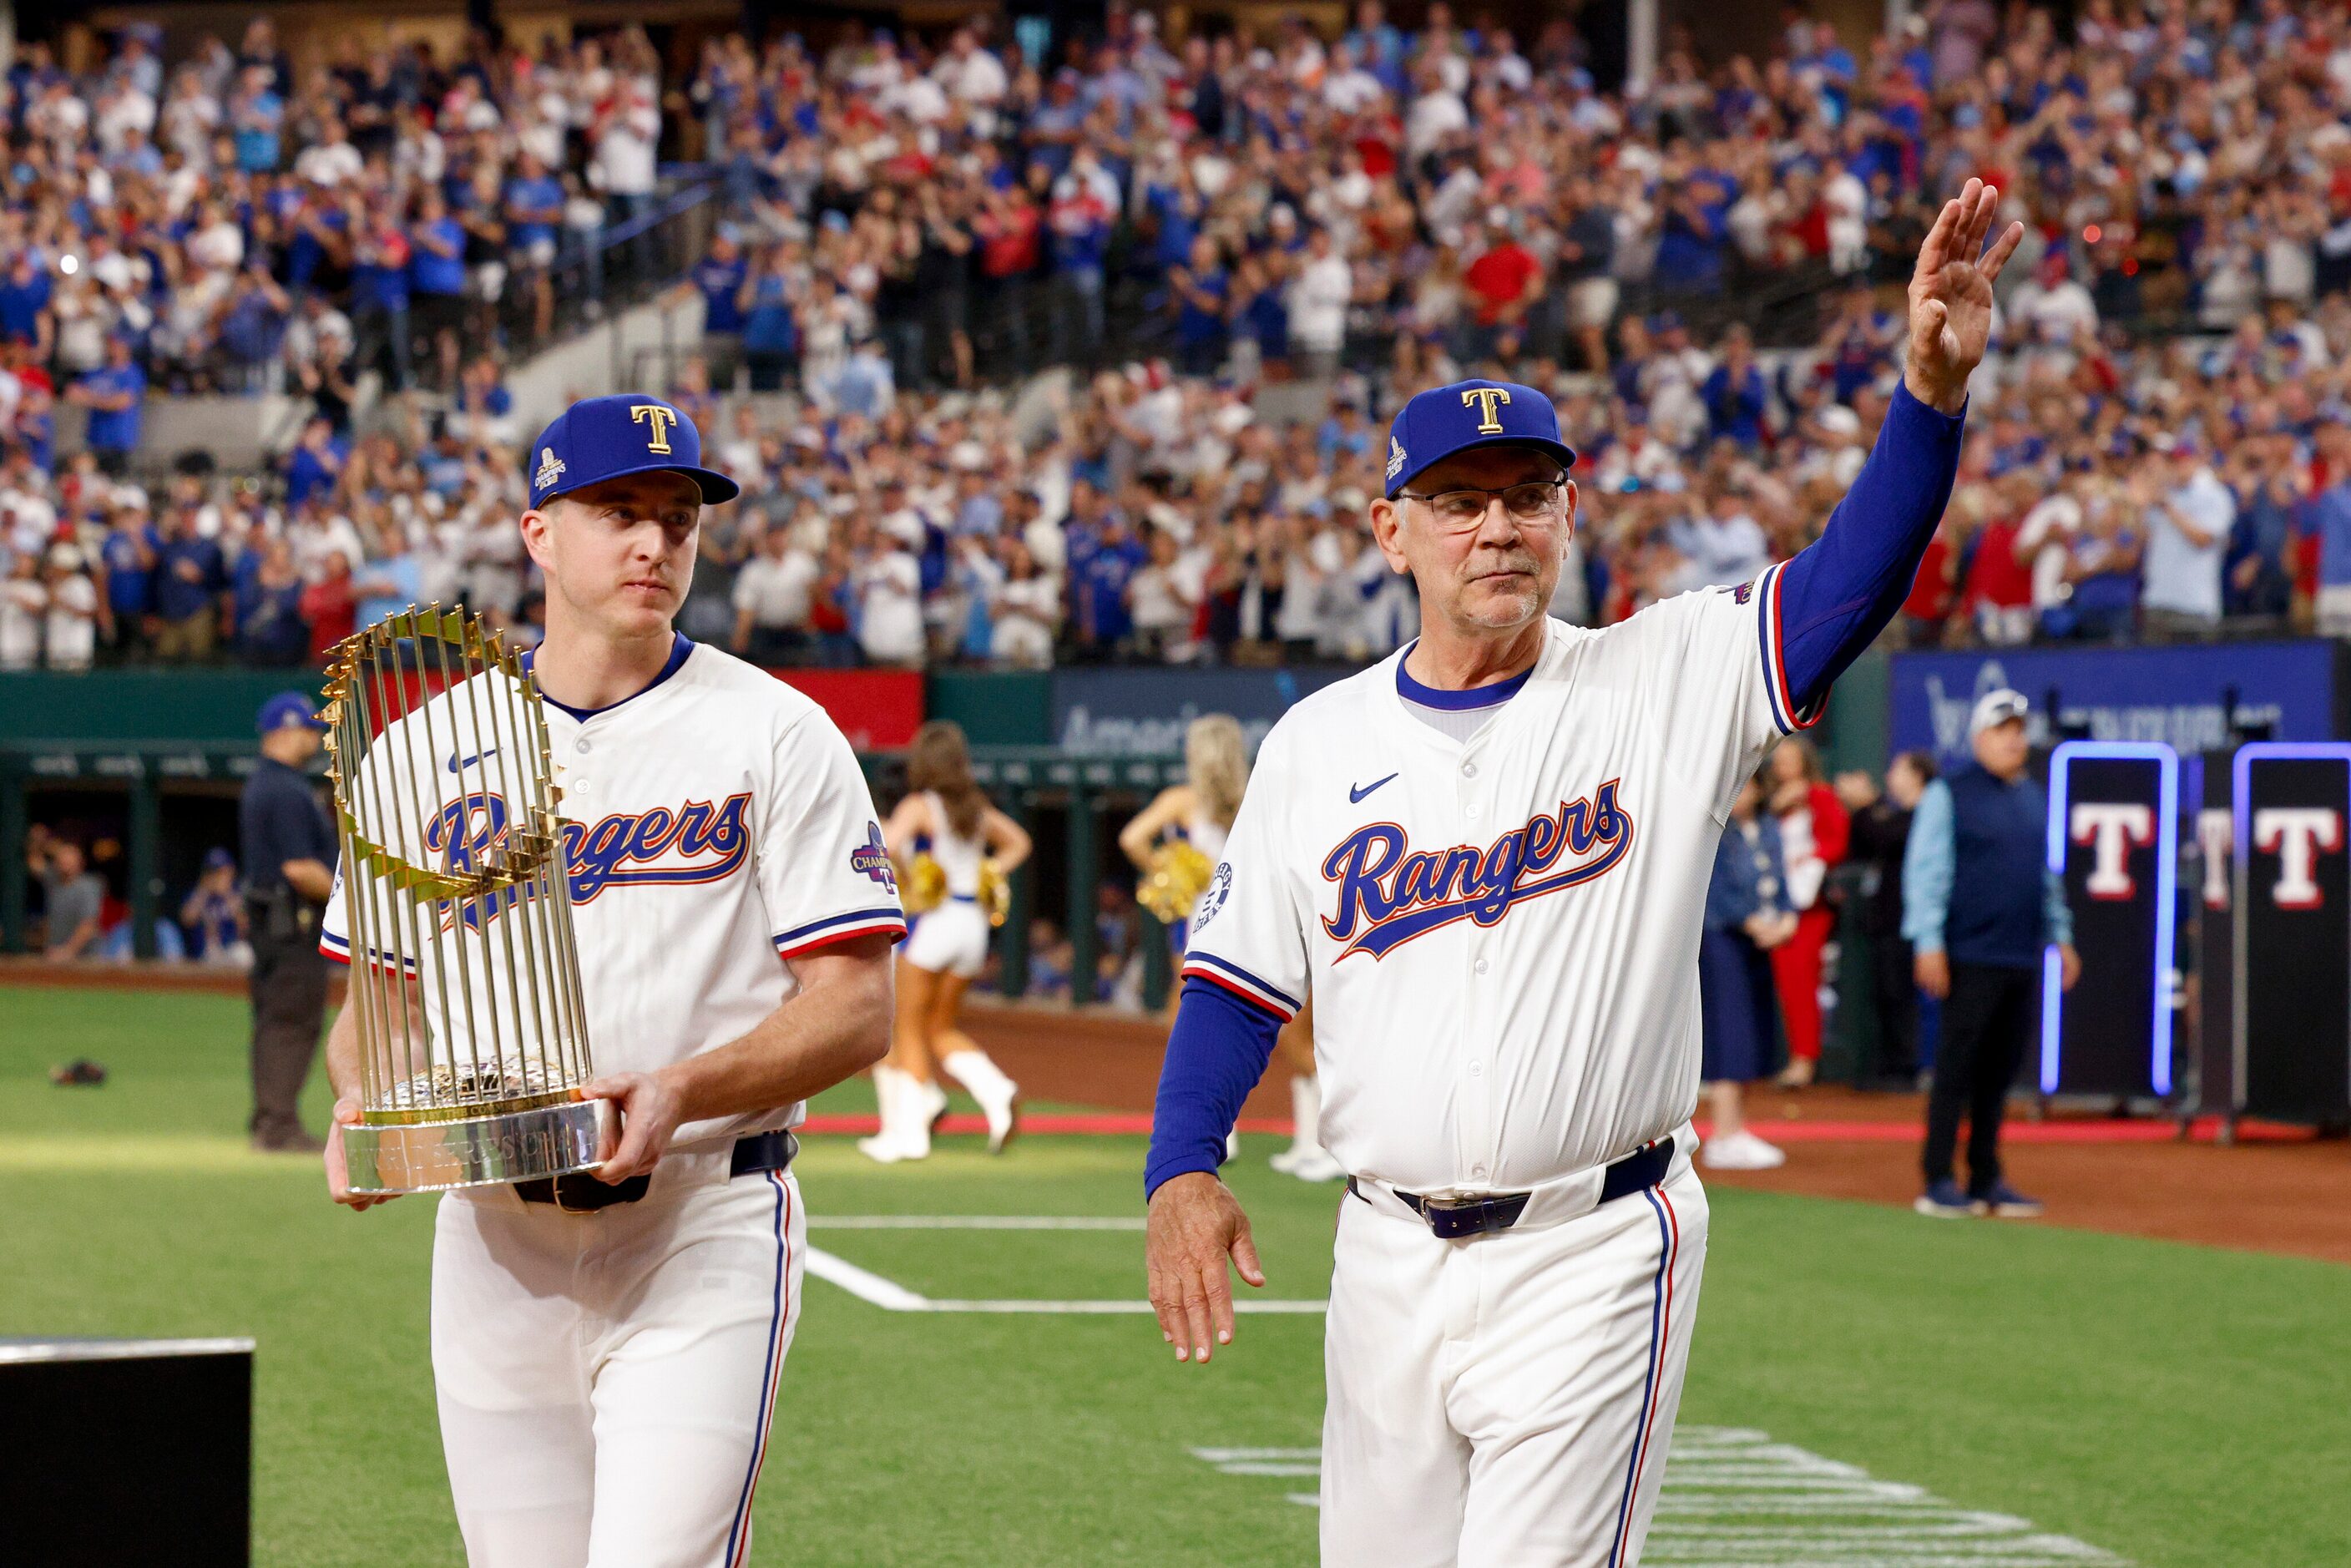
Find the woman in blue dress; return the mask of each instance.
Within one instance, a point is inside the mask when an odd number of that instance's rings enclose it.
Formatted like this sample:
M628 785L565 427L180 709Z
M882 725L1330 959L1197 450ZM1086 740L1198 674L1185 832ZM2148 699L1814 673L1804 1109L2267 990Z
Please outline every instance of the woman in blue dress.
M1743 1085L1771 1075L1775 1053L1776 996L1767 951L1793 935L1798 921L1788 901L1778 823L1760 809L1763 792L1757 777L1750 777L1737 795L1718 849L1708 890L1698 959L1702 1028L1702 1081L1708 1086L1712 1123L1701 1156L1712 1169L1765 1170L1784 1164L1785 1153L1746 1129L1743 1117Z

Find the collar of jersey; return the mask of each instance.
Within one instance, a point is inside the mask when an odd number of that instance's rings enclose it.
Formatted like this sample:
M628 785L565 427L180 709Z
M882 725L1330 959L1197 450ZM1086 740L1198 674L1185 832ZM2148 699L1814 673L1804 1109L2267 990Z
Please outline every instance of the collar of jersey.
M662 670L648 685L637 692L602 707L591 709L576 708L561 703L541 692L542 700L549 706L559 709L578 721L583 722L613 711L664 684L683 667L695 646L683 632L675 632L672 652ZM536 649L523 654L522 664L527 671L532 668Z
M1395 673L1397 693L1404 700L1424 707L1451 711L1467 711L1498 706L1510 700L1523 688L1541 662L1510 679L1496 684L1460 690L1449 690L1429 687L1410 677L1405 664L1417 642L1416 638L1398 657Z

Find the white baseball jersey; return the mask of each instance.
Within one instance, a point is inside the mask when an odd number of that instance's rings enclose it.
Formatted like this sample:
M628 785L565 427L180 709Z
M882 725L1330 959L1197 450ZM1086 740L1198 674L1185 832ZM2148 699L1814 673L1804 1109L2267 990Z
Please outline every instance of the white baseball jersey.
M1518 1191L1612 1161L1682 1126L1694 1110L1700 1060L1697 949L1716 847L1734 792L1773 737L1811 716L1792 713L1780 655L1776 567L1752 584L1687 593L1600 632L1546 622L1546 645L1522 687L1467 742L1453 740L1407 713L1397 690L1402 653L1298 703L1269 734L1218 872L1196 916L1184 972L1234 989L1286 1017L1312 991L1324 1145L1348 1170L1420 1193Z
M678 637L677 653L656 683L621 704L588 714L545 706L566 836L573 916L593 1062L598 1072L653 1071L739 1039L795 993L789 958L860 933L904 934L904 921L869 789L846 739L817 704L772 676L724 653ZM383 789L397 806L390 836L407 835L405 858L434 866L472 863L507 823L514 737L495 719L496 705L468 702L465 682L394 722L370 751L360 789ZM458 988L500 983L480 973L437 976L427 944L419 988L438 1051L448 1049ZM805 1109L799 1103L743 1117L686 1124L677 1145L799 1124ZM322 922L322 952L348 962L352 937L340 876ZM527 904L489 914L492 923L513 921Z

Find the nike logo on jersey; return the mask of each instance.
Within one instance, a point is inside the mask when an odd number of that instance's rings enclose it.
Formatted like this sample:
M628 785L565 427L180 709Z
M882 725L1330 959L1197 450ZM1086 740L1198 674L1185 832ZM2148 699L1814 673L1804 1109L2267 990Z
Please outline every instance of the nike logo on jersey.
M1372 793L1398 776L1397 772L1391 774L1368 785L1358 788L1351 786L1349 792L1351 803L1359 803Z
M745 818L752 798L748 791L732 795L720 804L695 800L675 810L659 806L640 813L615 813L591 823L566 821L562 828L571 903L585 905L610 886L698 884L721 881L741 868L747 857L749 837ZM425 849L453 873L471 870L489 860L507 831L509 812L503 796L476 790L446 804L425 826ZM516 897L513 890L468 903L462 915L471 926L505 910ZM443 920L455 918L444 904Z
M495 755L499 748L492 747L473 755L462 758L454 753L446 763L447 771L455 774L483 759Z
M1465 844L1434 852L1410 850L1405 829L1394 823L1371 823L1350 835L1333 849L1321 866L1323 878L1338 884L1337 910L1321 922L1327 936L1343 945L1340 959L1365 951L1376 961L1405 942L1466 918L1483 927L1493 927L1518 904L1593 881L1618 864L1632 846L1635 824L1617 802L1618 780L1611 779L1593 793L1503 834L1483 850Z

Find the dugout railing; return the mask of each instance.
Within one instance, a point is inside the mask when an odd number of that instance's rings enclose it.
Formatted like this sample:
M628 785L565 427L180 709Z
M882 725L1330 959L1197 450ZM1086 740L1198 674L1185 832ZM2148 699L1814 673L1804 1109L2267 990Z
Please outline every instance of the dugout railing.
M98 868L116 884L129 911L131 957L158 957L157 925L170 917L207 849L224 841L235 852L235 799L255 766L256 750L246 742L92 740L0 742L0 951L27 950L30 874L23 851L29 825L38 817L90 822L120 852L99 857ZM1159 789L1182 779L1182 760L1173 757L1077 758L1051 747L974 747L975 772L998 805L1036 836L1036 861L1012 880L1011 913L997 934L997 988L1008 997L1025 996L1029 984L1031 920L1054 910L1071 946L1072 996L1082 1003L1093 993L1075 977L1095 976L1102 951L1097 926L1102 886L1127 880L1114 841L1119 827ZM1144 1001L1155 1009L1171 984L1171 956L1165 927L1137 907ZM883 809L903 790L903 760L898 753L875 752L861 758Z

